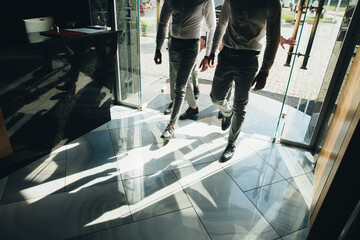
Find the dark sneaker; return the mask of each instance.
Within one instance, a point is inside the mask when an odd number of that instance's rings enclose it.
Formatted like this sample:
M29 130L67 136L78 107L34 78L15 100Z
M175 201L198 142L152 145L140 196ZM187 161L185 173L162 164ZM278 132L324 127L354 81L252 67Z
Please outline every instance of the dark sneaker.
M221 129L224 131L229 128L230 124L231 126L231 122L232 116L233 115L232 113L229 117L225 117L225 115L223 119L222 117L221 125Z
M165 110L164 113L164 115L168 115L172 113L172 109L173 103L172 101Z
M233 156L236 149L235 145L233 144L228 144L223 153L220 159L220 163L221 161L222 163L227 161L231 159Z
M217 118L218 116L218 119L221 119L225 117L221 111L219 111L218 114Z
M169 139L172 138L173 134L174 136L174 128L172 126L168 125L163 133L162 132L161 138L165 139Z
M190 107L186 110L186 112L181 115L180 115L179 119L182 120L188 119L195 120L196 120L198 116L197 117L198 112L199 114L198 107L195 109L194 109Z
M194 86L194 91L193 89L194 92L194 96L196 101L198 98L200 93L199 88L198 86Z

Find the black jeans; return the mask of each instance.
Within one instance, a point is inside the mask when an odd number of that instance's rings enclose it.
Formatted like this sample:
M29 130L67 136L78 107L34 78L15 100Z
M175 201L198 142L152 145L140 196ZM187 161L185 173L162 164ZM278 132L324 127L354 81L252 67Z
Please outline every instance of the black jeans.
M237 50L224 47L218 56L218 63L213 80L211 93L210 94L212 101L217 108L227 117L234 113L228 138L228 142L234 144L240 132L241 126L244 120L246 112L245 108L248 102L250 88L253 80L258 69L258 59L257 55L260 52L248 50ZM227 97L230 92L233 85L235 81L235 89L233 107L231 105Z
M179 113L183 104L187 85L190 74L194 66L199 50L199 39L179 39L171 37L170 41L171 41L169 52L171 68L172 68L174 72L175 84L175 88L174 92L175 96L174 101L172 114L170 119L170 123L176 123L179 117Z

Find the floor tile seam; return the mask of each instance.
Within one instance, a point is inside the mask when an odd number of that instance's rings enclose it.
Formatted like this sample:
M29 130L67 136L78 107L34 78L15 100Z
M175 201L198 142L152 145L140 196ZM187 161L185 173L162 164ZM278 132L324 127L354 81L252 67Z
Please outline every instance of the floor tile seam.
M120 168L115 152L115 149L114 152L116 160L116 165L118 170L118 174L123 188L124 190L124 194L126 203L129 207L129 203L127 195L125 188L125 184L124 181L125 181L122 176ZM130 206L129 208L128 206L130 214L132 222L133 220L134 222L133 216L131 212Z
M209 144L203 141L202 141L201 137L198 137L201 143L202 142L204 144L207 150L215 160L215 161L219 161L219 159L215 156L213 151L212 150L214 149L210 148ZM223 149L225 149L224 147Z
M63 191L59 192L52 193L47 195L32 197L24 199L23 199L19 201L10 202L5 204L0 204L0 208L1 207L11 204L17 204L26 201L38 199L43 199L49 197L55 197L56 195L65 194L71 194L71 191L73 190L68 191L66 185L65 185ZM112 184L116 182L122 181L122 179L117 179L119 180L108 182L98 183L94 185L86 187L80 188L82 189L86 189L103 186ZM66 178L65 181L66 183Z
M196 210L196 209L193 204L193 203L190 198L190 197L181 183L179 178L178 177L175 173L174 170L172 170L174 175L175 175L175 176L181 187L188 200L191 205L191 209L192 207L202 225L208 236L210 240L212 240L212 238L209 232L201 218Z
M310 152L313 157L314 157L314 153L309 149L303 148L288 144L281 144L282 147L286 147L290 148L294 150L301 155L301 156L306 158L306 162L307 162L312 165L314 165L317 163L315 162L311 162L311 161L307 159L306 155L299 150L299 149L304 150ZM286 150L285 153L290 159L293 156L287 152ZM298 160L296 161L300 163Z
M263 141L271 144L272 145L279 144L275 142L275 144L272 140L272 136L269 136L256 133L252 133L244 132L242 131L241 133L248 135L250 135L250 137L255 139ZM265 137L269 138L268 140L264 139Z
M273 166L268 162L262 158L263 161L267 164L278 174L279 174L279 176L283 179L281 180L286 180L286 177L282 176L284 175L280 173L275 167L276 166ZM261 159L261 156L260 157Z
M293 149L295 150L300 154L305 157L307 156L298 149L304 150L310 152L313 156L314 154L311 149L308 149L299 147L292 145L286 145L289 146Z
M218 168L220 169L215 169L215 170L210 172L202 177L203 178L197 179L196 180L200 182L201 182L201 180L205 179L210 176L214 174L215 173L222 171L224 169ZM191 187L191 185L194 183L191 183L184 185L180 182L180 179L179 182L181 186L184 190L185 192L185 189ZM185 167L180 168L176 169L173 169L172 171L184 168L187 168L191 166L187 166ZM199 165L206 164L208 163L200 163L198 164L192 165L194 166ZM207 162L209 163L211 162Z
M247 190L246 190L242 192L246 193L250 191L254 191L253 190L262 188L267 187L271 185L280 183L281 182L285 182L292 186L295 190L295 187L290 184L286 179L282 179L268 184L266 184L262 186L257 187Z
M254 152L258 158L259 157L262 161L266 162L264 163L266 164L274 170L276 174L277 173L282 179L282 180L275 181L275 182L279 182L283 180L287 180L286 179L278 170L277 172L277 168L276 170L274 166L273 166L263 158L255 151ZM268 185L270 184L265 184ZM256 189L255 187L254 189Z
M194 164L186 166L174 168L166 170L162 170L161 172L162 174L164 173L173 172L177 180L182 188L183 189L189 187L187 186L183 186L179 180L178 180L177 176L174 171L176 170L188 168L194 166L206 164L208 164L216 161L210 161L212 162L208 162L202 163ZM122 181L125 181L137 179L147 177L149 177L155 174L153 173L148 173L150 174L146 174L139 176L134 176L129 178L125 178L125 179L121 177ZM209 174L204 175L204 177L206 177L212 174L217 171L219 170L217 169L215 169L215 170L208 173ZM121 173L119 174L122 175Z
M150 174L145 174L140 176L136 176L128 178L125 178L123 181L131 180L139 178L152 176L155 173L148 173ZM166 170L161 171L161 173L165 173L180 169L191 167L192 166L184 166L182 167L174 168ZM203 164L207 164L205 163L199 163L197 164L192 165L194 166ZM209 175L208 173L206 176ZM209 163L208 161L207 163Z
M125 226L150 220L150 219L170 214L177 212L181 212L183 210L189 209L193 207L190 207L192 206L181 209L172 211L162 214L161 214L147 218L135 221L134 222L133 218L131 222L123 223L122 225L121 223L110 227L107 227L103 229L96 230L92 232L88 232L88 233L75 236L65 239L66 240L71 240L75 238L84 237L86 238L84 239L88 239L87 237L90 235L114 229ZM131 214L132 216L132 213Z
M214 161L218 161L218 160L211 150L212 149L207 146L210 146L206 143L205 143L202 141L200 136L194 136L194 138L198 139L196 140L202 143L201 145L205 147L206 151L210 157L211 156L214 160ZM199 164L194 164L197 165Z
M151 132L153 137L155 141L153 143L149 144L141 145L128 148L129 147L117 149L120 151L134 149L144 147L148 145L159 145L163 147L165 147L167 144L164 145L165 141L166 142L164 139L163 142L159 142L157 136L155 135ZM194 139L195 139L203 144L207 144L202 141L200 136L192 136L192 138L186 138L185 140ZM176 138L176 136L172 139L179 141L183 140L185 139L180 138ZM111 141L114 149L114 153L116 153L114 145L115 146L117 146L115 145L111 137ZM207 147L207 152L212 155L212 154ZM167 141L168 143L170 140ZM156 124L155 122L154 124ZM116 157L116 154L115 155Z
M0 204L3 197L3 195L6 189L8 181L9 176L7 176L1 179L0 180L1 182L4 178L5 180L3 181L5 181L3 190L0 192ZM1 207L1 203L0 205Z
M307 229L307 227L305 227L300 229L299 229L287 234L288 235L281 236L283 237L281 238L286 237L297 232Z
M10 176L12 175L10 175L5 178L7 178L6 181L5 185L4 190L0 195L0 206L4 205L5 204L1 204L1 201L4 196L4 194L8 186L9 181L8 181ZM42 171L44 171L44 169L50 165L53 160L50 160L42 162L46 164L46 166L44 166L40 172L36 174L37 175L33 177L32 180L41 174ZM64 182L64 190L66 186L65 178L66 176L66 166L65 164ZM23 169L27 167L26 165L24 168L21 169ZM38 196L41 197L43 196ZM26 200L28 199L23 199ZM65 163L66 164L66 161Z
M53 162L56 163L55 161L51 160L47 161L42 162L47 164L45 165L47 166L45 166L40 170L42 171L40 171L35 175L37 176L35 176L30 180L32 180L41 174L44 170L46 168ZM66 171L66 165L65 166L65 171ZM66 172L65 172L65 176L66 176ZM66 161L64 161L65 163L66 164ZM29 166L32 164L28 165Z
M258 156L264 161L278 174L279 174L284 180L289 179L287 178L280 173L277 169L268 162L256 152L255 152L257 155ZM293 176L291 177L296 177L302 175L307 174L302 168L303 173L298 174L300 175Z
M107 121L108 128L110 129L123 128L131 126L135 126L147 124L154 124L160 122L166 122L169 120L162 117L157 118L159 119L151 119L153 120L145 119L140 119L138 120L134 123L128 124L128 123L132 121L127 121L127 124L122 126L120 127L113 127L109 126L109 125L113 124L110 122L114 121L114 122L118 121L118 122L122 121L126 121L126 118L118 119L114 119L108 122ZM154 116L158 116L156 115L154 114Z
M250 202L258 212L271 227L278 236L279 237L281 238L281 235L274 227L270 222L260 210L251 200L247 195L246 192L243 192L245 196ZM262 188L264 187L260 187L258 188ZM242 192L241 188L240 189ZM274 238L277 239L279 238Z
M162 144L164 143L159 143L157 136L154 133L150 128L149 130L154 139L154 143L151 144L161 145L160 144L164 145ZM115 148L116 144L114 144L113 137L112 139L110 131L118 129L119 131L123 128L112 128L114 129L109 129L109 132L111 140L114 150L115 154L116 152ZM118 149L119 151L132 149L137 148L143 147L147 145L139 145L140 146L129 147L131 148L126 147L124 148L120 148ZM146 123L139 125L136 126L153 125L157 125L158 123L159 122L155 122L153 123L149 123L151 124ZM127 128L128 130L128 127L124 127ZM150 144L146 144L148 145Z
M200 165L214 162L216 161L208 161L210 162L200 163L184 166L178 167L165 170L162 170L161 173L164 173L172 171L181 169L188 168L192 166ZM155 173L148 173L150 174L145 174L140 176L136 176L128 178L123 179L123 181L131 180L134 179L144 177L148 177L153 175ZM212 173L214 172L212 172L208 174L205 175L207 176L211 174Z
M114 145L114 143L111 137L110 129L107 130L109 139L111 144L111 147L112 151L110 155L114 157L114 162L116 162L117 171L119 176L120 176L120 180L121 179L121 175L120 168L119 168L117 156L116 151ZM67 163L66 161L66 165L67 167ZM67 178L67 174L66 172L66 176ZM66 185L67 187L67 184Z
M311 172L304 172L304 173L297 175L293 177L285 178L285 180L293 179L297 177L306 176Z
M175 210L170 211L165 213L159 214L152 216L148 217L138 220L133 220L133 222L128 223L120 225L121 226L127 225L135 223L137 223L148 220L154 218L163 216L174 213L179 212L181 212L183 210L190 209L194 209L193 206L189 206L187 207L179 208ZM132 215L133 215L132 211L131 214Z
M225 171L234 182L239 188L243 193L247 193L246 192L254 190L260 188L267 186L270 186L271 185L282 181L286 181L286 179L284 178L270 183L262 185L263 186L258 186L250 189L244 190L239 186L235 180L229 173L226 169L227 168L222 169ZM282 177L281 174L280 176Z
M263 160L266 162L268 162L263 158L262 158L258 152L265 151L263 150L268 150L274 147L275 146L265 146L264 148L260 149L254 149L254 148L250 146L250 147L253 151L255 153ZM248 144L247 144L248 146L250 145Z
M301 189L296 188L291 182L289 182L290 179L294 179L292 178L289 178L285 179L291 186L295 188L295 190L301 194L301 196L303 196L310 204L312 201L312 199L308 199L300 190ZM304 175L295 176L297 177L302 176L307 174L302 174Z
M118 151L115 150L115 146L117 146L113 144L113 141L112 143L112 147L113 145L115 155L114 155L116 158L117 154L116 152L118 152L118 153L122 151L126 151L126 152L130 150L144 147L148 145L152 145L154 144L158 145L162 143L155 143L142 145L130 147L123 148L119 148ZM118 161L117 159L116 161Z
M68 167L67 161L68 163L68 156L67 158L68 151L66 151L65 171L65 175L64 177L65 181L64 190L65 188L64 192L71 192L67 189L68 185L68 178L72 175L77 173L74 173L70 175L68 175ZM117 176L119 176L121 181L121 174L117 159L116 160L116 156L113 144L111 137L110 138L111 144L112 154L109 154L114 157L114 161L110 163L116 163ZM85 189L91 187L102 185L109 183L117 182L115 181L109 181L111 182L98 183L94 185L87 187L85 187ZM82 179L81 177L80 181Z
M141 175L139 176L135 176L128 178L124 178L123 181L134 180L141 178L150 177L156 173L150 173L148 174ZM170 169L162 171L161 170L161 174L170 172L174 170L175 169Z
M260 213L269 224L279 236L282 240L282 237L286 236L290 234L292 233L287 233L287 234L282 236L281 234L276 231L276 230L265 216L258 208L250 199L245 193L251 191L251 190L249 190L244 192L245 195L249 200L255 207ZM262 187L258 187L261 188L263 188L270 185L275 184L276 184L283 181L287 182L290 186L296 190L298 190L293 186L285 179L284 180L278 181L271 184L268 184ZM298 229L292 232L293 233L298 231L302 229ZM258 188L256 188L252 189L253 190ZM301 196L303 196L302 193Z
M15 204L27 201L29 201L37 199L43 199L48 197L53 196L60 194L69 193L69 191L66 191L66 187L64 184L62 192L61 189L57 190L58 191L50 194L44 195L33 197L29 197L19 200L13 201L9 201L5 203L1 203L1 200L0 203L0 207L5 206L11 204ZM64 181L65 183L65 178ZM59 191L61 192L58 192Z

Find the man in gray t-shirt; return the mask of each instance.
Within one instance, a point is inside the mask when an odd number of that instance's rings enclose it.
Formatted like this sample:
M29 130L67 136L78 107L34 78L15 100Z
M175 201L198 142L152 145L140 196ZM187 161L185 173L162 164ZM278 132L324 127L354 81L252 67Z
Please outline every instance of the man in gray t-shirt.
M215 10L213 0L165 0L161 11L160 18L156 40L156 49L154 58L155 64L161 64L161 48L165 38L167 25L171 17L172 20L170 26L170 35L169 60L175 72L175 84L173 108L169 123L161 136L164 139L168 140L174 135L174 127L179 117L179 113L183 103L188 79L193 68L199 51L199 39L201 35L201 30L203 19L209 31L209 38L212 39L215 28ZM206 48L206 56L209 56L212 43L209 41ZM200 66L204 68L208 66L206 61L202 61ZM203 62L207 64L204 66Z

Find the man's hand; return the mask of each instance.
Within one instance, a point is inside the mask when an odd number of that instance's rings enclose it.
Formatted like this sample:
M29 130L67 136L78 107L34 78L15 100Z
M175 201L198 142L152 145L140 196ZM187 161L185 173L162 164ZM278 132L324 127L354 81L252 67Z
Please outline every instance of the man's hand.
M255 83L255 86L253 90L256 91L263 89L265 87L266 81L268 74L263 72L259 72L255 78L254 79L252 83L252 87Z
M214 53L211 53L208 58L208 63L210 67L210 68L214 68L215 64L214 65L215 55Z
M296 40L292 39L294 38L289 38L287 39L281 36L280 41L280 46L284 49L285 49L284 44L288 44L290 47L294 47L296 44Z
M157 65L162 63L162 55L160 50L156 50L155 52L154 59L156 65L157 63Z
M207 70L209 66L209 61L208 57L205 56L201 62L199 66L199 69L201 69L200 72L203 72Z

